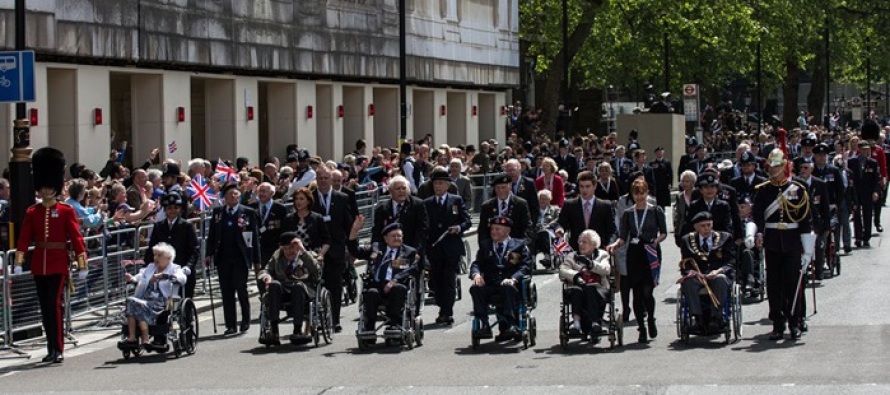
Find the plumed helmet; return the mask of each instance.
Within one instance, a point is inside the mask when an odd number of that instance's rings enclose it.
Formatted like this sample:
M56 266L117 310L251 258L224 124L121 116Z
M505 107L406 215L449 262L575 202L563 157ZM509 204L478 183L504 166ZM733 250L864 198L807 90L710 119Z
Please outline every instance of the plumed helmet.
M45 147L35 151L32 157L34 190L37 191L44 187L54 189L57 193L61 193L63 189L65 169L66 161L62 152L52 147Z
M768 157L767 162L770 167L780 166L784 166L786 162L784 154L781 149L775 148L770 153Z

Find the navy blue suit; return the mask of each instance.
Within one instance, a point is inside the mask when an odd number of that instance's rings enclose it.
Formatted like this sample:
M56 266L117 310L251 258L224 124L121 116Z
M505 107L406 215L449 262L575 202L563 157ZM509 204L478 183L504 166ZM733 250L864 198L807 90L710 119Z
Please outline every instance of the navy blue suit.
M431 229L426 233L427 241L427 255L430 265L430 288L435 292L436 302L440 309L439 316L444 317L452 317L455 297L455 279L459 270L458 266L460 258L465 254L463 243L463 233L469 229L472 224L463 199L458 195L446 193L442 198L434 195L424 200L424 204ZM460 228L458 233L444 235L452 225ZM443 197L446 203L440 202Z
M481 245L470 270L473 280L477 276L481 276L485 282L484 286L471 286L470 291L473 301L475 316L483 321L487 320L488 305L493 296L500 295L501 303L497 306L499 314L505 318L513 325L517 325L516 316L517 305L520 301L519 286L523 277L530 274L532 266L531 256L525 242L520 239L506 238L504 254L498 253L494 242L490 239ZM511 279L515 280L515 285L501 285L504 279Z

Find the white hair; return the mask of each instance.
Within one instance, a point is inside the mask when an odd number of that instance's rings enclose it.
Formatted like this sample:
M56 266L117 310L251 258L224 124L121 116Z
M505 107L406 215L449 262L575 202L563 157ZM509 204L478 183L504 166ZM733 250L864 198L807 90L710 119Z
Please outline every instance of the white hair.
M687 178L690 178L694 184L697 180L697 176L696 173L690 170L687 170L682 173L681 172L680 179L681 181Z
M410 188L410 186L409 182L407 178L401 175L397 175L392 178L389 183L390 188L394 187L395 185L400 183L404 185L406 188Z
M538 191L537 195L539 199L542 197L547 196L545 197L549 200L552 200L552 193L551 191L546 189L541 189L543 190Z
M169 258L171 262L175 259L176 255L176 251L171 245L164 242L160 242L151 248L155 257L160 256L170 257Z
M187 166L189 169L193 169L194 167L199 166L204 167L205 165L204 160L201 158L194 158L188 162Z
M587 238L593 245L593 249L598 249L601 244L601 239L598 233L591 229L587 229L582 232L579 236L579 240L582 238Z
M277 189L276 186L271 183L267 182L262 182L258 187L268 186L270 188L271 192L273 195L275 194Z

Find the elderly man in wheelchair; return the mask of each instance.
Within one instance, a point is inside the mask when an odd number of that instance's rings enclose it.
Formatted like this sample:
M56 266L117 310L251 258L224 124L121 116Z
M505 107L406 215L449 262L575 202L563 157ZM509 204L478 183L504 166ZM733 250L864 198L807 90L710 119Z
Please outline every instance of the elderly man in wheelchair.
M123 351L125 359L132 355L139 355L143 349L147 351L164 352L168 350L167 342L170 329L176 330L172 338L177 356L183 351L193 354L197 336L197 313L190 299L181 299L180 290L181 286L186 283L188 274L178 265L172 262L175 258L175 249L167 243L160 242L153 247L154 261L142 269L134 276L129 273L125 273L125 282L137 284L134 295L127 299L125 313L127 320L123 329L124 337L118 344L118 348ZM174 305L176 300L180 301L179 306ZM185 337L180 331L189 333ZM153 342L149 337L154 336Z
M733 283L733 270L736 264L736 246L729 232L713 231L713 216L707 211L696 214L692 221L695 231L683 236L681 244L682 261L680 265L682 276L679 281L691 318L688 332L697 334L718 333L725 330L727 323L724 311ZM700 294L701 289L707 290L710 316L705 317Z
M358 215L355 220L347 242L347 248L351 255L369 262L364 276L360 307L361 314L357 331L357 337L361 348L376 341L378 309L381 305L385 305L387 323L384 337L388 340L401 339L409 348L413 348L413 343L422 337L422 329L415 323L416 313L412 297L414 289L413 284L419 272L417 251L411 247L403 245L403 233L399 222L392 223L383 228L382 235L384 242L360 246L357 239L359 231L364 225L365 219L363 215Z
M295 232L284 232L279 237L279 250L275 251L265 266L258 273L258 281L265 286L267 291L263 297L264 307L263 311L270 323L268 332L260 338L260 343L267 345L280 345L279 334L280 311L286 309L289 316L293 318L294 330L288 339L294 344L305 344L311 342L311 336L303 331L304 315L310 300L315 297L319 274L319 268L313 252L307 251Z
M573 322L568 329L569 334L576 335L589 333L594 339L603 331L602 321L610 290L609 277L611 273L610 254L598 248L601 241L599 235L594 231L589 229L582 232L578 237L579 251L566 257L559 270L559 277L566 286L563 291L563 297L570 302Z
M478 339L491 338L493 334L488 320L489 304L496 305L500 332L495 341L521 340L525 334L521 331L520 318L517 316L521 305L529 295L523 295L523 283L530 274L532 265L530 253L524 240L509 238L513 220L505 216L497 216L489 219L491 243L486 243L481 246L471 267L470 276L473 281L470 291L473 301L475 322L472 336L475 346Z

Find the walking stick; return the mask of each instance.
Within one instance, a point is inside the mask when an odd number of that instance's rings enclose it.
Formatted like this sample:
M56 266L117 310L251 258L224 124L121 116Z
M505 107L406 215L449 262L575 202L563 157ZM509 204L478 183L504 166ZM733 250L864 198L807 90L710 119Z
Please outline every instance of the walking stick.
M207 275L209 296L210 296L211 308L212 321L214 334L218 333L216 318L215 311L215 306L213 294L213 290L212 279L210 273L209 273L212 268L212 264L205 267L205 275Z
M802 284L803 286L803 279L806 273L806 269L810 263L808 261L802 258L801 271L798 281L791 309L791 314L793 315L796 309L796 305L799 297L803 295Z
M707 280L699 276L696 276L699 281L707 291L710 300L712 304L716 309L720 307L719 301L716 296L711 289ZM685 258L680 263L681 269L685 268L691 264L693 270L701 275L703 275L699 267L696 262L693 258Z

